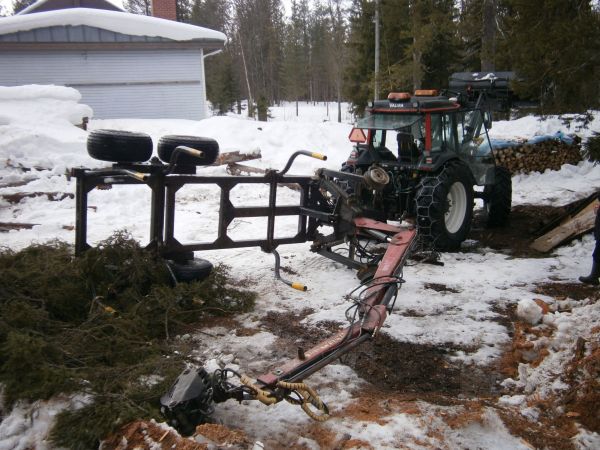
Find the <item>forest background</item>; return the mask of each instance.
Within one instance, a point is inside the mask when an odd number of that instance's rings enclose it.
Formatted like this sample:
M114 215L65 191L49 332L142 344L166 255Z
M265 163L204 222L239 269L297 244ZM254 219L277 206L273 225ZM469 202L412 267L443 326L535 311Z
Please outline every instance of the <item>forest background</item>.
M513 86L520 99L537 101L540 114L583 112L600 107L600 1L593 0L287 0L287 15L282 0L177 0L178 20L224 32L229 37L224 51L206 60L207 94L217 115L241 109L249 99L248 113L266 121L268 108L283 101L338 102L338 121L341 120L341 101L350 102L354 114L361 115L369 100L387 95L391 91L410 91L421 88L445 88L451 72L516 71L519 81ZM124 7L133 13L151 15L151 0L124 0ZM378 75L375 76L375 24L377 14L380 26L380 59ZM31 4L34 0L14 0L12 6L15 13ZM0 7L0 15L7 15L7 8Z

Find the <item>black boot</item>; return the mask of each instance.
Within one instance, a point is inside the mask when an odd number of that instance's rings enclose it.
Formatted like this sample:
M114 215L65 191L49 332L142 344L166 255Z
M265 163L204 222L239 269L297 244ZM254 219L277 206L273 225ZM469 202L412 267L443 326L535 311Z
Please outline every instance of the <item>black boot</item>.
M579 277L579 281L583 283L594 285L598 285L600 284L599 280L600 276L600 263L594 261L590 275L586 276L583 276Z

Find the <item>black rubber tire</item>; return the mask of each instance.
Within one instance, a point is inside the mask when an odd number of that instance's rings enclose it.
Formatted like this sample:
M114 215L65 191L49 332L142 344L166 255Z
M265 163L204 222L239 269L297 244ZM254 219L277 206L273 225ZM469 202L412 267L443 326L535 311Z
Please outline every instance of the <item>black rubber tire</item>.
M87 141L87 146L88 154L93 158L99 160L113 162L124 162L131 163L148 161L152 155L153 147L153 143L151 137L145 133L141 133L117 130L101 130L93 130L89 135Z
M495 171L494 184L485 186L484 191L484 206L486 213L488 227L505 226L509 221L512 202L512 180L510 171L506 167L496 166Z
M177 135L168 135L163 137L159 140L158 147L158 155L161 160L166 163L171 162L171 157L177 146L187 146L201 151L205 154L202 158L198 158L185 154L180 154L177 158L176 165L181 166L185 166L189 165L196 166L205 166L213 164L217 159L219 155L219 146L216 140L204 137Z
M194 252L192 251L181 251L179 252L174 252L164 255L163 254L164 258L172 261L176 263L184 264L189 261L194 260Z
M212 271L213 265L209 261L202 259L193 259L184 263L179 263L172 261L168 261L169 267L178 282L187 282L200 281L208 277Z
M473 178L468 166L459 161L450 161L436 174L424 177L419 184L415 198L417 222L419 233L435 250L444 251L456 251L467 237L470 230L473 213ZM454 202L450 201L449 196L453 198Z

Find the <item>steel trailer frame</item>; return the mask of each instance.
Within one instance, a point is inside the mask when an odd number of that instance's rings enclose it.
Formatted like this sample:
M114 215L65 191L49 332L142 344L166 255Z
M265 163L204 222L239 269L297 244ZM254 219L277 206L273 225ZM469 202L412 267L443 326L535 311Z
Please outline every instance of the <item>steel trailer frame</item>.
M356 303L356 318L349 326L308 350L298 349L297 357L258 377L255 385L248 377L240 376L241 387L231 389L226 379L211 378L212 387L200 396L208 402L220 402L229 399L256 399L266 404L287 400L299 405L310 416L316 420L324 420L328 415L328 408L302 380L368 339L375 337L390 312L402 282L402 271L407 259L417 240L417 229L404 229L365 217L353 194L346 192L335 180L344 180L360 184L364 179L358 175L319 168L315 176L285 175L297 155L316 156L310 152L300 151L293 154L283 171L269 170L262 176L206 176L189 174L189 168L185 168L183 174L172 164L164 165L158 162L147 164L114 164L111 168L97 169L76 168L70 172L76 179L76 230L75 249L78 256L91 247L87 242L88 194L96 187L119 185L147 185L151 189L150 238L146 248L155 251L165 259L185 258L192 251L253 247L275 254L277 279L279 258L276 249L278 245L314 241L311 250L356 269L367 266L354 259L352 249L347 257L333 252L332 247L350 238L364 237L388 243L387 250L380 260L372 280L362 283L363 295ZM181 243L175 237L175 208L177 192L187 184L215 185L221 190L217 239L211 242ZM233 240L228 233L228 227L235 218L267 217L266 239ZM234 206L230 197L233 188L244 184L266 184L269 188L268 206ZM297 233L293 236L275 238L275 219L281 216L298 216ZM283 185L298 185L301 195L297 205L277 206L277 187ZM199 380L200 372L191 376L187 371L174 383L171 393L184 391ZM193 404L193 399L170 404L166 393L167 403L162 405L167 415ZM325 236L317 232L320 225L332 226L334 232ZM290 396L294 391L301 400L291 400ZM320 411L323 415L317 415L308 405Z

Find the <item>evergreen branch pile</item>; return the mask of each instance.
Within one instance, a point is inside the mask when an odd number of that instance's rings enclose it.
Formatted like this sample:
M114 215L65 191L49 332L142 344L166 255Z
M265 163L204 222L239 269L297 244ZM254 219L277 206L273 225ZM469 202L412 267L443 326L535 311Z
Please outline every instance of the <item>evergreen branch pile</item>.
M583 145L583 150L584 158L594 163L594 165L600 163L600 133L594 132L594 135L588 138Z
M99 440L123 424L137 418L159 418L158 400L183 368L188 350L181 341L168 339L182 330L201 325L201 319L209 315L246 311L253 307L255 293L231 288L226 267L218 266L207 280L174 286L164 261L142 248L124 233L120 232L79 258L73 257L72 247L60 242L31 246L19 252L0 250L0 379L7 408L19 400L48 399L59 394L83 394L89 402L80 409L64 411L58 417L51 436L55 444L74 449L96 448Z

